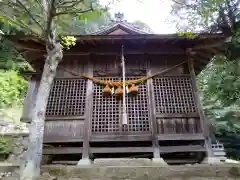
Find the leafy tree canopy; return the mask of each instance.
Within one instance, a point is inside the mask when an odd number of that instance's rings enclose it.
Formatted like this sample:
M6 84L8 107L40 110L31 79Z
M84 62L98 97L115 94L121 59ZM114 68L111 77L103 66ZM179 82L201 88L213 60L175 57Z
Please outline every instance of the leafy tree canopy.
M173 0L172 14L171 19L177 24L177 28L181 31L204 32L222 32L226 37L230 37L228 43L226 43L226 51L225 56L218 56L214 57L205 69L198 75L198 81L205 113L207 117L215 126L215 134L220 140L224 138L223 142L226 143L228 155L237 157L235 152L239 146L234 146L239 139L238 135L240 128L240 70L240 26L240 0L199 0L193 1L189 0ZM238 153L238 158L240 154Z

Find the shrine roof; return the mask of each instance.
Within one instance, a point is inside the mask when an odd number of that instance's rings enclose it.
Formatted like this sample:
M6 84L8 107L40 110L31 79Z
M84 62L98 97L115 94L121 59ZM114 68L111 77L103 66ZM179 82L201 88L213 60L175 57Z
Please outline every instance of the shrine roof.
M118 14L115 21L106 26L102 27L100 30L88 35L70 35L75 37L77 41L76 45L68 50L64 50L64 56L68 55L68 53L75 53L83 55L100 53L99 54L119 53L120 46L124 45L125 49L141 52L141 54L159 54L163 51L167 51L169 55L174 55L174 50L180 51L184 55L186 50L191 49L195 52L194 57L200 59L198 64L196 66L198 72L204 68L205 66L213 56L224 52L224 46L225 38L223 34L209 33L200 33L195 35L197 36L191 39L176 34L151 34L142 30L136 26L122 19L122 14ZM19 52L22 52L24 57L35 63L39 62L39 59L44 59L44 54L46 54L45 41L37 37L25 36L17 37L19 36L4 36L14 43Z
M138 26L136 24L130 23L124 19L124 17L122 13L116 13L115 16L115 20L111 20L113 21L111 23L100 28L101 29L97 31L90 34L91 35L114 35L120 34L118 35L128 34L132 35L133 34L148 34L150 33L143 30Z

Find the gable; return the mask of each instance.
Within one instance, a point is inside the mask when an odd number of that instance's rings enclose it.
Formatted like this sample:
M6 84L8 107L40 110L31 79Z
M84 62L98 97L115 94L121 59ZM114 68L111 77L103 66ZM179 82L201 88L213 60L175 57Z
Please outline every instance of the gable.
M112 25L106 27L94 33L91 34L94 35L121 35L138 34L147 34L147 33L141 30L133 25L130 24L125 22L119 22L117 23L116 23Z
M142 30L135 25L127 22L128 21L124 20L124 15L121 13L116 13L115 16L115 21L111 21L113 22L109 25L104 27L98 31L91 34L92 35L130 35L135 34L133 35L140 34L148 34L148 33Z
M119 28L109 33L109 35L120 35L129 34L129 33Z

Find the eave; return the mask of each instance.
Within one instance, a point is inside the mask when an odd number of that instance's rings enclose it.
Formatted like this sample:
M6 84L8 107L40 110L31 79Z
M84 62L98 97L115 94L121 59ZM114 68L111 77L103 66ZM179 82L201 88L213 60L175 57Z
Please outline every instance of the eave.
M85 55L96 54L101 55L119 54L120 50L111 49L112 46L119 46L124 45L126 48L126 53L147 54L178 54L185 53L186 49L191 49L192 52L194 52L191 56L195 61L194 67L198 74L207 64L214 55L224 53L224 45L225 37L221 34L205 34L199 34L196 38L192 39L188 39L181 37L177 34L153 34L109 35L76 35L77 42L75 47L64 51L64 56L81 55ZM46 53L45 48L45 42L39 38L26 36L27 37L5 36L14 43L19 52L23 53L23 56L28 59L29 62L34 64L34 66L40 66L43 60ZM136 49L132 48L132 49L127 48L129 46L134 47L140 44L144 45L150 49L142 49L140 48ZM164 51L163 49L158 49L156 48L151 50L151 46L166 46L166 49L172 48L168 51ZM173 48L177 50L172 51Z

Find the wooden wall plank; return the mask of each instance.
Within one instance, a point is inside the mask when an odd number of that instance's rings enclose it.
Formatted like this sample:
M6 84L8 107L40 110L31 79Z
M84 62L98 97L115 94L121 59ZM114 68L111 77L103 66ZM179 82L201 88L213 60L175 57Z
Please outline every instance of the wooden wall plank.
M61 140L59 141L64 142L75 139L80 139L83 137L84 133L84 121L80 120L55 120L51 121L47 121L45 122L44 135L44 143L51 142L55 142Z

